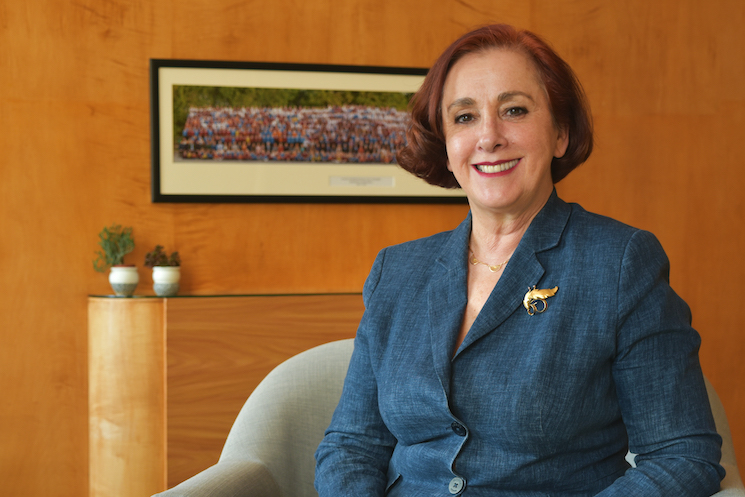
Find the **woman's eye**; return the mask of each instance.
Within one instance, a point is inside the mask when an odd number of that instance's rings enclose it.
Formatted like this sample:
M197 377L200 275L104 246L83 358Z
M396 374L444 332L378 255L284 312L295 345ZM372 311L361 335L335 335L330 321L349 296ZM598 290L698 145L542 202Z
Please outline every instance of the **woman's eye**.
M455 121L457 123L463 123L471 121L474 117L470 114L463 114L456 116Z
M527 109L523 107L511 107L506 110L505 114L508 116L519 116L523 115L527 113Z

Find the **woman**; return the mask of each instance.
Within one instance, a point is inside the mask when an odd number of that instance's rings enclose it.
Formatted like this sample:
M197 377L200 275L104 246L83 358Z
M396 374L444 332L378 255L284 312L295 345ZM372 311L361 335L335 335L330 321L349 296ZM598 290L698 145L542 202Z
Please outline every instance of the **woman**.
M690 310L668 285L668 260L654 236L560 201L552 185L589 157L592 147L592 128L584 95L570 68L536 35L499 24L471 32L452 44L435 63L413 101L407 148L399 154L400 165L431 183L465 190L471 213L456 230L382 250L362 290L367 310L360 324L342 397L317 455L316 487L323 496L434 496L439 495L538 496L707 496L717 491L724 472L719 463L720 449L698 360L699 335L690 326ZM624 458L628 449L637 454L635 469L630 469Z

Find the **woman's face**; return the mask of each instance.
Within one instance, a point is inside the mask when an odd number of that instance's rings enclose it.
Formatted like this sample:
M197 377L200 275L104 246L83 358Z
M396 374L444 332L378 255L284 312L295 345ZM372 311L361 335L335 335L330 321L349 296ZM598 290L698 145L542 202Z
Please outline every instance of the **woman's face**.
M535 215L543 206L553 189L550 166L553 157L562 157L568 145L568 135L555 127L547 95L533 63L522 53L505 49L490 49L484 52L468 54L453 65L444 84L441 108L448 159L448 166L467 196L474 215L487 211L512 217Z

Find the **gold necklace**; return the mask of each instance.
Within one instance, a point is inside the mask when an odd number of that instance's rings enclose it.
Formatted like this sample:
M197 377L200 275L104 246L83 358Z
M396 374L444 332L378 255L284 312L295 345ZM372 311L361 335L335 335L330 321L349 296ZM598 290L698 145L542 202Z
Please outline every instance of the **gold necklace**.
M509 260L509 258L500 264L492 265L477 259L472 249L469 247L470 254L469 261L472 265L476 265L481 264L487 266L491 272L497 272L507 264Z

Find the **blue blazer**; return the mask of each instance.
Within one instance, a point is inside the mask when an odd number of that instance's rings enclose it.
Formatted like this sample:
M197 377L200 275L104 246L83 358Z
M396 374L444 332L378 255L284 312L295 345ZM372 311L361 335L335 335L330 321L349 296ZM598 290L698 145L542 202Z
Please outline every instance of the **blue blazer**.
M581 496L708 496L717 491L724 471L719 464L721 441L715 428L698 359L700 337L692 327L689 308L668 285L668 258L653 235L560 201L555 192L527 230L489 298L454 357L453 351L466 304L467 258L471 224L470 216L455 230L382 250L376 260L363 289L366 311L360 324L342 397L317 455L316 486L320 496ZM559 287L555 295L546 299L546 312L528 312L522 300L533 285L540 289ZM637 455L637 469L630 469L624 458L628 448Z

